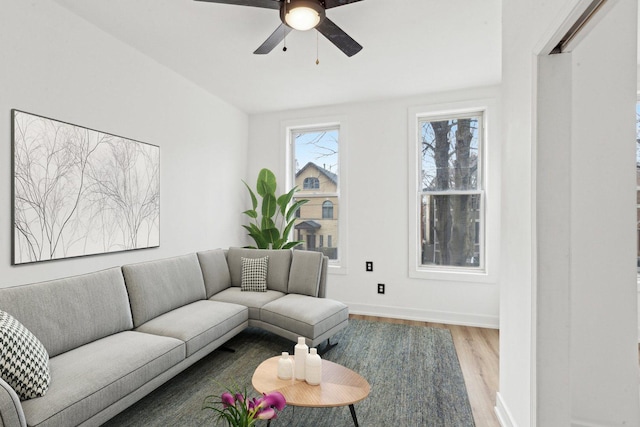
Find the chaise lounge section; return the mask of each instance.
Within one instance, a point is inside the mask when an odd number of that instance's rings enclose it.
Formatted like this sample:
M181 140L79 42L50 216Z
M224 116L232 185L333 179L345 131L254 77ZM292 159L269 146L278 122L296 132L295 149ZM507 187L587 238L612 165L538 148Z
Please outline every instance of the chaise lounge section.
M15 318L42 343L49 356L48 368L51 380L44 396L21 400L16 390L0 378L0 426L87 426L100 425L217 348L249 326L260 327L294 341L303 335L310 346L317 346L348 325L348 306L325 297L326 289L327 259L319 253L283 250L258 250L231 248L206 251L160 260L122 266L74 277L27 285L0 289L0 309ZM248 259L268 260L265 291L257 292L243 290L243 266Z

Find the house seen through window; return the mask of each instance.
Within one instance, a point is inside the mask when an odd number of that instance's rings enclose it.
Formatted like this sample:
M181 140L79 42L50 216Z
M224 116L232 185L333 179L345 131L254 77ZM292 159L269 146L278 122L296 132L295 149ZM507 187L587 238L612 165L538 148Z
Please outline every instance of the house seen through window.
M338 219L339 201L339 127L292 129L291 134L295 185L300 189L296 194L296 198L303 198L311 200L299 209L294 229L294 239L304 243L295 249L317 251L322 252L334 261L339 259L339 223Z
M449 267L482 268L484 264L483 232L484 228L484 186L481 166L483 113L476 113L449 117L418 117L418 128L420 141L418 145L421 168L419 172L418 203L420 223L419 232L420 262L423 267Z

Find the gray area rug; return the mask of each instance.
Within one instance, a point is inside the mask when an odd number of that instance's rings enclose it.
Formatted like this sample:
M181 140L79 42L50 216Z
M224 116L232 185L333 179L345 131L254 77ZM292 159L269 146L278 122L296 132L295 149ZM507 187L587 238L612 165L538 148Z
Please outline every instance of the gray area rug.
M475 425L458 359L450 332L445 329L356 320L350 320L349 326L331 340L340 343L323 357L340 364L361 374L371 384L371 392L368 398L354 405L360 426L365 427L416 427L420 426L439 427L467 427ZM254 370L264 359L278 355L283 351L293 352L294 343L259 329L249 328L228 342L227 346L236 350L235 354L218 349L110 421L106 426L217 426L213 411L200 409L206 396L222 394L225 386L247 387L250 395L257 396L251 387L251 378ZM354 426L348 407L328 408L295 408L288 406L270 426L320 427L329 426Z

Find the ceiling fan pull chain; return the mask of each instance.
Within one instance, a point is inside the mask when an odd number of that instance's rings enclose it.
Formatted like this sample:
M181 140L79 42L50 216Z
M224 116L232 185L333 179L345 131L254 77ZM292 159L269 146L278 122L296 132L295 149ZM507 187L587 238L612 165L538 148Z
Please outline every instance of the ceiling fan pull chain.
M283 52L285 52L287 51L286 42L286 38L287 32L285 28L283 27L284 36L283 37Z
M319 32L316 31L316 65L319 65Z

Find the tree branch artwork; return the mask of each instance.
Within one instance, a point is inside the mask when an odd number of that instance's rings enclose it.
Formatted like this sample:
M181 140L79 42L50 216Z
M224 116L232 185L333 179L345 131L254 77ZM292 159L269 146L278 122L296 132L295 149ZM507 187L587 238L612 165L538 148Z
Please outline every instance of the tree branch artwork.
M13 234L14 264L19 264L96 254L146 248L159 246L159 147L16 110L13 110Z

